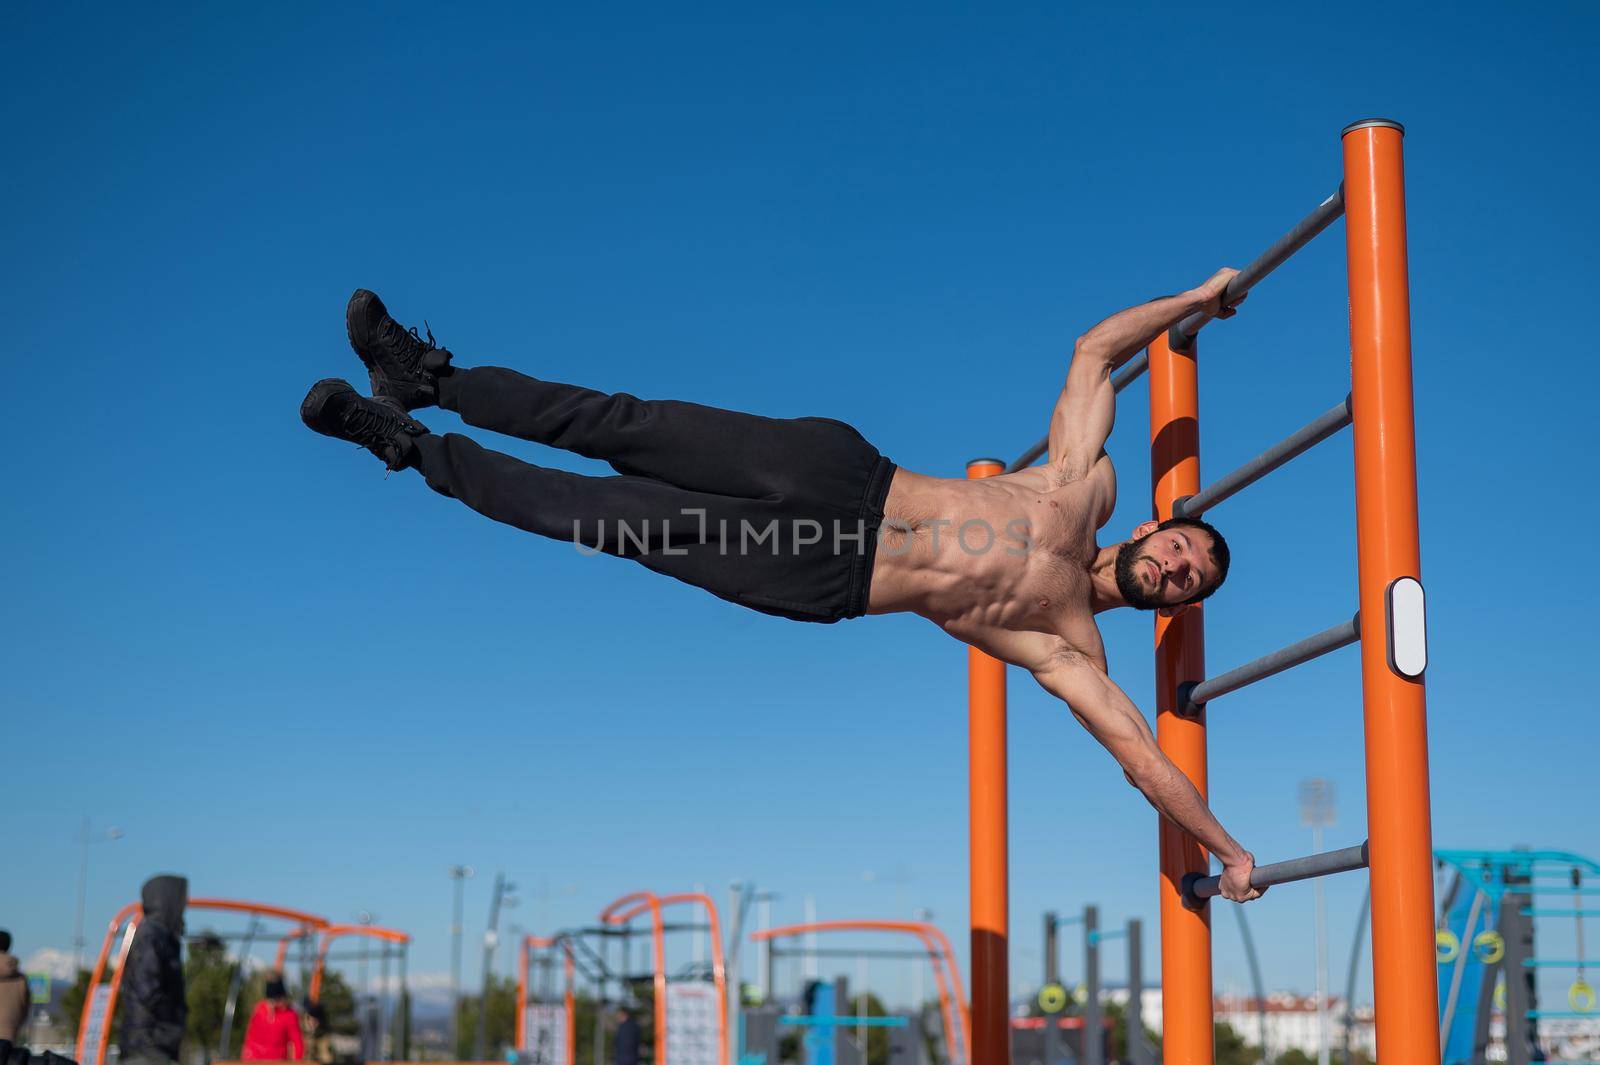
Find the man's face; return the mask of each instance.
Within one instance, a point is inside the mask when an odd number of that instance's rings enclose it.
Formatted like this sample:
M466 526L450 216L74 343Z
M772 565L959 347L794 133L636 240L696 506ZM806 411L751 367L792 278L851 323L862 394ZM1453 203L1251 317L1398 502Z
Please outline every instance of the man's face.
M1149 610L1179 606L1216 583L1218 568L1212 559L1210 538L1206 532L1197 528L1179 526L1153 532L1142 538L1124 543L1118 550L1115 574L1119 590L1127 602L1135 608Z

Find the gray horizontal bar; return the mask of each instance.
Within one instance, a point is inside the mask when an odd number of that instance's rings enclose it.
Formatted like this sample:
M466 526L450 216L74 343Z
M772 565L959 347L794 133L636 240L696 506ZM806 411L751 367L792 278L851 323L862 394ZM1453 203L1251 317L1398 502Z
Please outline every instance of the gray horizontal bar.
M1351 423L1351 401L1348 395L1343 401L1288 437L1193 496L1181 498L1174 503L1173 516L1197 517L1330 437Z
M570 930L573 934L609 937L624 937L652 935L649 928L635 928L619 925ZM663 922L661 931L666 932L691 931L709 931L709 925L704 923L679 923Z
M1111 375L1114 392L1119 393L1148 370L1148 349L1137 354ZM1005 473L1016 472L1027 467L1048 451L1048 435L1007 466Z
M1263 253L1245 267L1228 284L1222 301L1224 305L1237 300L1325 229L1344 213L1344 193L1343 185ZM1214 316L1197 311L1172 327L1168 335L1170 347L1174 350L1186 350L1200 330Z
M1180 685L1180 710L1190 713L1213 698L1230 693L1250 684L1359 641L1359 613L1348 621L1244 664L1232 670L1189 687Z
M770 952L773 958L807 957L873 958L888 959L898 958L926 960L929 956L926 950L879 948L856 950L848 948L821 948L809 949L801 948L781 949L774 947Z
M385 960L385 953L389 959L398 958L402 952L400 944L393 944L396 949L386 952L374 951L370 953L357 952L345 953L334 952L324 956L324 961L333 962L372 960L377 961Z
M1144 349L1134 356L1126 363L1112 374L1112 382L1114 391L1119 393L1148 370L1148 349Z
M1365 868L1369 865L1367 842L1359 845L1271 864L1256 866L1250 880L1251 886L1264 889L1276 885ZM1184 882L1184 893L1187 901L1194 902L1218 896L1220 892L1220 876L1200 876L1192 874Z
M1011 473L1017 472L1031 465L1038 459L1044 455L1048 448L1048 436L1031 447L1009 465L1004 472Z

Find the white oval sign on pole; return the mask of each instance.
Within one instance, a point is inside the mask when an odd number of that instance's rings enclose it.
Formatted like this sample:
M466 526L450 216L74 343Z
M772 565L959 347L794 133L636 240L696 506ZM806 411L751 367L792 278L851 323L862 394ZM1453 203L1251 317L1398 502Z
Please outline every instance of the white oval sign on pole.
M1389 661L1392 669L1401 676L1414 679L1421 676L1427 666L1425 599L1423 587L1414 577L1400 577L1390 584L1387 594Z

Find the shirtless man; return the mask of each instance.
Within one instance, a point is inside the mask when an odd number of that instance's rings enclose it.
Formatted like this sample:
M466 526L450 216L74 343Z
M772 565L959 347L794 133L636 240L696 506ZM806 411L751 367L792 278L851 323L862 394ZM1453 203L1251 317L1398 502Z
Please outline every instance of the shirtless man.
M1141 711L1109 677L1095 614L1122 605L1174 614L1213 593L1227 575L1229 551L1218 531L1195 519L1142 523L1129 541L1100 547L1095 536L1115 509L1116 477L1103 448L1115 416L1111 372L1173 324L1197 310L1226 317L1222 293L1236 271L1223 269L1196 289L1122 311L1080 336L1050 424L1048 462L1016 473L974 480L929 477L896 467L850 426L826 418L774 419L675 401L648 401L535 379L507 369L454 367L452 353L398 325L375 294L359 289L347 304L347 332L372 381L371 399L340 379L317 382L301 406L302 420L317 432L359 444L396 469L416 468L434 489L504 523L572 543L580 553L622 556L749 608L794 620L829 622L869 614L911 612L927 618L957 638L1027 670L1105 746L1156 810L1200 841L1223 865L1221 895L1242 902L1261 894L1249 884L1254 858L1224 830L1190 782L1161 751ZM527 464L456 434L434 435L408 412L430 405L457 412L466 423L607 461L618 476L589 477Z

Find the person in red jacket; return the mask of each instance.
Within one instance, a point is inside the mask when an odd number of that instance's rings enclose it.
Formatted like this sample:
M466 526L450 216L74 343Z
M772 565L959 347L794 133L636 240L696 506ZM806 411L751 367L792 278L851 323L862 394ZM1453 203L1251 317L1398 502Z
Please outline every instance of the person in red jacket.
M266 983L264 1000L257 1005L248 1024L241 1058L246 1061L301 1061L304 1057L304 1045L299 1017L289 1000L281 977L274 974Z

